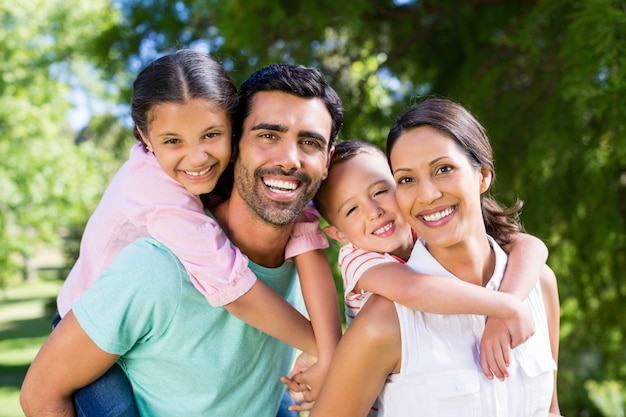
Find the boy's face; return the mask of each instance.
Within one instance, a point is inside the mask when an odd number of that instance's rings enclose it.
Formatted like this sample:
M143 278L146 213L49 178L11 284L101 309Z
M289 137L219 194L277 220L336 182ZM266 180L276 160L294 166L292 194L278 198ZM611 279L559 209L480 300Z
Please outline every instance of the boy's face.
M325 228L325 232L332 238L344 244L349 242L364 250L385 253L392 253L406 259L410 253L413 242L410 228L400 212L395 195L395 184L386 160L382 155L361 153L339 163L333 167L329 174L322 197L326 203L328 220L333 225Z

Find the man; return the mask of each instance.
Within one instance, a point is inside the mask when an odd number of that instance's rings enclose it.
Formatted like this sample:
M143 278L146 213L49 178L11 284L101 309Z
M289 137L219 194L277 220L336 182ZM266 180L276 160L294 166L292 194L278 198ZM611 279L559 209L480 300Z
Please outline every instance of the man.
M221 308L210 308L192 285L186 273L172 253L153 239L142 238L127 247L88 293L82 302L80 321L71 312L59 325L41 349L24 382L21 399L28 415L73 415L70 398L73 392L94 380L119 358L131 381L141 415L160 416L182 415L259 416L275 417L284 388L278 377L289 372L293 353L290 347L247 325ZM253 73L240 89L240 107L235 124L238 142L232 194L229 199L212 209L212 213L234 245L249 257L251 269L276 292L289 299L297 276L293 264L285 261L285 248L296 218L312 198L327 173L329 158L343 120L342 102L317 70L293 65L271 65ZM117 282L129 275L146 278L143 292L128 296ZM121 308L120 330L100 326L101 317ZM120 348L116 337L121 334L127 347Z

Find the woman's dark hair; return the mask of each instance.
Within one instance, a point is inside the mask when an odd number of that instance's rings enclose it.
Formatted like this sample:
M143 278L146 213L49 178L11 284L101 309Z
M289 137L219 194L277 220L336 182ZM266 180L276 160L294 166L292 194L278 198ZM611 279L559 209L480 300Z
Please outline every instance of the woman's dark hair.
M184 103L191 99L205 99L210 101L227 112L232 120L237 100L237 92L234 83L222 66L208 55L194 50L183 49L161 57L152 62L139 73L133 84L133 94L131 102L131 114L134 124L134 135L141 142L140 130L146 135L151 119L150 113L155 106L166 103Z
M493 182L495 179L495 173L492 148L484 128L469 111L459 104L446 99L436 98L431 98L414 105L402 114L398 118L388 134L386 149L388 162L391 164L389 157L392 150L399 137L405 133L420 126L428 126L442 132L454 140L467 156L471 164L478 169L485 168L491 172ZM514 234L524 230L519 220L519 214L523 205L522 201L518 199L512 208L504 208L486 192L481 197L482 213L487 232L491 236L501 245L507 244L511 241Z
M328 150L332 148L336 141L343 122L344 111L342 102L335 90L328 84L319 70L301 65L287 64L271 64L256 71L245 80L240 87L238 96L239 100L233 125L235 141L239 142L244 121L249 114L252 100L255 94L262 91L278 91L294 95L303 98L318 98L322 100L329 112L332 122Z

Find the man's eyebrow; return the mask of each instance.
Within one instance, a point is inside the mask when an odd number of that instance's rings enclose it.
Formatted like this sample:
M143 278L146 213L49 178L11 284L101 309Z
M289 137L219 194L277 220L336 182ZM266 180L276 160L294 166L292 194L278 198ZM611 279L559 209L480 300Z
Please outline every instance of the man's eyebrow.
M288 128L282 125L263 122L251 127L251 131L262 130L274 131L282 133L286 133L288 130ZM328 144L328 140L322 135L318 133L310 131L300 131L297 137L304 138L310 138L320 142L324 144Z
M287 132L287 127L276 124L266 123L259 123L251 128L252 131L259 130L265 130L281 132L282 133Z
M311 138L320 142L324 144L328 144L328 140L322 135L314 132L308 131L301 131L298 136L302 138Z

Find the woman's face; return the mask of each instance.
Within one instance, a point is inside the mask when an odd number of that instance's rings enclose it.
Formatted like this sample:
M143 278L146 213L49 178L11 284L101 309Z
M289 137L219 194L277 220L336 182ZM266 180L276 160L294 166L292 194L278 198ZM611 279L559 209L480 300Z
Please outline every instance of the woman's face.
M418 234L431 246L449 247L459 243L474 233L485 233L481 209L480 195L488 189L492 176L487 169L478 169L470 164L469 159L457 143L445 133L427 126L422 126L406 132L399 137L391 151L390 160L393 174L397 189L396 194L399 206L406 219Z
M165 103L155 106L150 113L151 120L148 125L148 132L141 132L149 152L153 152L158 162L166 174L181 184L192 194L198 195L210 192L214 189L218 179L228 164L231 156L231 144L232 130L230 118L226 112L209 101L202 99L193 99L183 104L175 103Z

